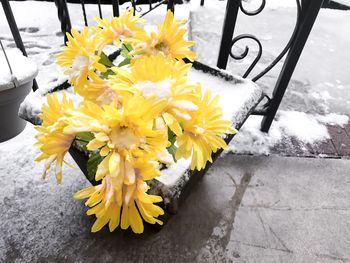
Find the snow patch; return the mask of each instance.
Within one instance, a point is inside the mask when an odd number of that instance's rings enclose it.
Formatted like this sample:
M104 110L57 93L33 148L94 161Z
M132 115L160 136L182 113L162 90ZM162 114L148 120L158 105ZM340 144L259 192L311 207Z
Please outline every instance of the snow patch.
M332 113L325 115L314 115L296 111L279 111L277 118L273 123L268 134L261 132L260 128L262 117L256 116L251 116L247 121L242 128L229 145L229 152L244 154L262 154L266 155L270 154L270 150L276 145L282 142L283 139L287 137L293 137L301 142L305 144L314 144L330 138L326 125L338 125L344 127L349 121L349 116Z
M161 176L156 179L165 185L170 186L175 185L179 177L179 175L183 175L188 169L190 165L190 159L187 160L182 158L183 159L178 160L177 162L170 165L165 169L161 171Z
M35 62L24 56L20 50L16 49L7 49L6 52L13 74L12 75L4 54L0 48L0 91L8 89L13 88L18 85L26 83L34 79L34 77L38 74L38 70L37 66Z

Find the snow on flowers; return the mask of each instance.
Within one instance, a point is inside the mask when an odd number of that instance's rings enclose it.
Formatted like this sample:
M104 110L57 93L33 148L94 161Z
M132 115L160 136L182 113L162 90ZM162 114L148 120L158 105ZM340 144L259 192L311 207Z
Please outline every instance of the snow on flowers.
M119 17L115 17L110 20L96 18L97 26L90 28L85 28L80 32L73 30L68 36L67 46L57 56L57 63L64 69L75 92L83 98L77 106L64 94L61 99L55 94L49 95L40 115L42 125L35 127L38 131L36 145L41 152L36 161L46 161L45 175L55 161L57 183L61 182L64 157L74 141L89 153L88 170L88 180L98 183L74 194L75 199L87 199L85 204L90 208L86 214L97 216L92 228L93 233L108 225L111 232L119 226L123 229L131 228L134 233L142 233L144 229L143 221L152 224L162 224L158 217L165 212L157 205L163 198L148 193L149 187L147 182L161 175L160 167L169 165L182 158L191 159L191 169L202 170L211 158L212 153L227 146L222 138L225 133L234 133L229 120L223 120L222 110L218 105L218 97L213 95L208 91L203 91L199 83L192 83L187 75L192 63L184 63L183 58L194 60L196 56L189 48L195 43L185 40L186 29L183 27L184 21L175 20L172 13L168 10L163 24L158 26L157 32L146 32L142 26L144 20L136 16L129 10ZM109 44L118 47L123 60L118 64L114 64L103 51Z

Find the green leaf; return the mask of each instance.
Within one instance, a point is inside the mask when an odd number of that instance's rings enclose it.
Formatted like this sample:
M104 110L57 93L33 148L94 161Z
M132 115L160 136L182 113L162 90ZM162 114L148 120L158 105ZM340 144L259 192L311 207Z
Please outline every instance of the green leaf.
M174 144L176 140L176 136L174 132L172 132L168 127L168 141L172 143L170 144Z
M122 67L122 66L130 64L131 60L130 58L125 58L118 66L118 67Z
M102 52L100 56L100 58L99 63L100 63L108 67L112 67L115 66L109 59L107 55L103 52Z
M94 139L94 137L93 133L89 132L80 132L82 133L78 133L76 136L76 139L85 141L89 141L93 139Z
M96 173L98 165L101 163L104 158L105 157L101 157L99 153L92 153L89 158L87 164L88 180L93 181L95 178Z
M168 152L172 155L174 161L176 162L175 156L177 149L177 147L173 144L167 148Z
M123 43L121 53L122 56L126 58L130 58L129 52L133 50L131 49L133 49L131 44L127 44Z
M176 140L176 136L175 133L173 133L168 127L168 140L171 144L167 149L169 153L173 156L174 161L176 161L175 156L176 150L177 152L177 147L175 145Z
M93 138L94 140L94 135L90 132L83 132L76 135L75 139L79 146L83 148L86 152L87 150L86 146Z
M101 78L104 79L108 79L109 75L114 75L115 74L114 71L113 71L110 69L109 69L105 72L100 74Z

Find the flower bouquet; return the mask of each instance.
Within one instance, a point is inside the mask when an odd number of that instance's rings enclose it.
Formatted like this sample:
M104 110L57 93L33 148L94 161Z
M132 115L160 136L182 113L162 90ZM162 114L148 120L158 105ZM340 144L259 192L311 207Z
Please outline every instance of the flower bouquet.
M75 193L74 198L88 200L84 203L90 208L86 213L97 217L90 231L95 232L108 224L111 232L119 226L123 229L131 228L133 232L141 234L144 230L143 221L152 224L163 224L157 217L165 212L155 204L162 201L161 197L147 193L150 187L147 182L161 175L162 169L182 158L190 159L190 169L203 170L208 162L212 162L212 153L227 147L223 137L225 133L235 133L230 121L224 120L221 108L217 105L218 97L202 89L200 84L192 82L187 75L192 63L184 63L184 58L193 61L197 55L189 49L194 43L185 39L186 29L183 24L187 21L175 20L172 12L168 11L163 24L158 25L157 30L151 31L144 26L145 20L133 15L131 9L119 17L115 17L110 20L96 18L97 25L79 32L73 29L68 36L67 46L57 56L57 62L65 71L74 90L82 99L78 102L73 102L65 93L48 95L40 116L43 124L35 127L38 131L36 145L41 152L35 161L46 160L44 177L54 162L57 182L61 182L64 157L74 141L90 154L87 166L89 179L98 183ZM104 51L110 44L120 49L120 56L111 62Z

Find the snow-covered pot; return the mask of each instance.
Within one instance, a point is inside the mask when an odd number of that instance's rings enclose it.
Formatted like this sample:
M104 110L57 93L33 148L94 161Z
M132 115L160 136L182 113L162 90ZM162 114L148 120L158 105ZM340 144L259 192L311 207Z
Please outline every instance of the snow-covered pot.
M226 72L215 69L195 61L192 68L189 73L189 77L195 82L201 82L204 88L210 89L215 93L220 95L220 104L223 109L225 118L231 120L238 131L252 111L264 97L262 89L250 80L245 79L227 74ZM162 175L149 182L151 188L149 193L162 196L164 201L163 206L167 214L175 214L178 210L179 205L183 202L191 191L196 182L201 179L212 163L207 164L206 168L199 171L190 171L188 160L181 159L174 164L161 171ZM59 93L69 85L56 83L59 86L52 86L52 90L39 90L29 95L21 105L20 116L24 119L35 125L40 125L41 121L38 115L41 111L41 107L46 101L46 94L55 92ZM78 141L74 141L72 147L68 151L91 184L96 185L97 183L94 179L94 175L89 176L87 167L89 158L89 153L85 151ZM76 95L72 93L72 90L68 90L66 94L74 101ZM220 155L221 149L212 156L214 161ZM232 139L233 135L229 135L224 139L228 142ZM161 221L167 221L163 217Z
M31 90L33 84L33 80L36 76L38 72L37 65L31 60L26 57L17 49L12 49L6 50L8 60L7 62L5 55L0 48L0 142L2 142L12 138L22 132L27 122L17 116L20 104ZM10 63L11 68L9 67L8 62Z

